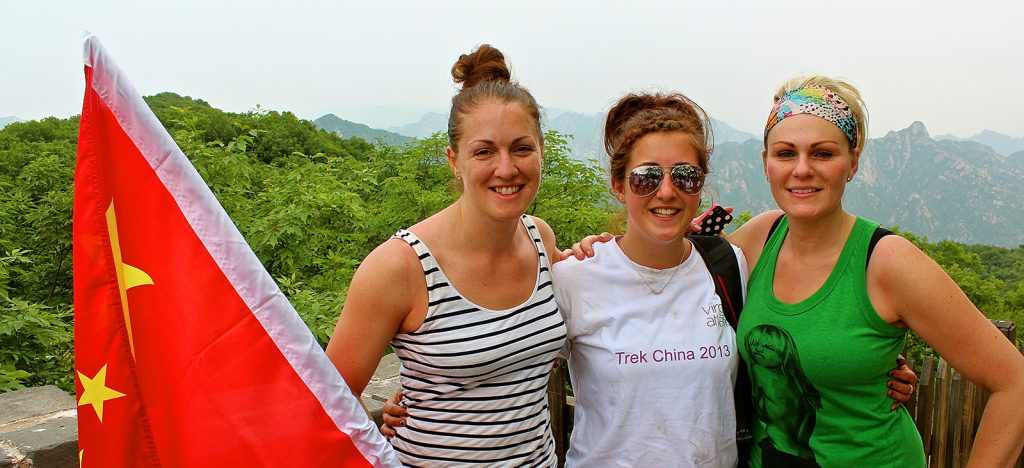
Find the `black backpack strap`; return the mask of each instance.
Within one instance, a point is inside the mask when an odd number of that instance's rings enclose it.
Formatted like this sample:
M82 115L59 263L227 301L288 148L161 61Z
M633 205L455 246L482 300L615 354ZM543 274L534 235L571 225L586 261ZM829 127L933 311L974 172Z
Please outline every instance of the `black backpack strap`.
M772 235L778 227L785 216L784 214L778 217L773 223L770 228L764 241L764 245L767 245L768 240L770 239Z
M727 321L736 330L743 303L741 274L736 256L731 244L722 237L714 236L691 236L690 239L704 261L712 276L716 292L723 301L723 307Z
M739 268L739 264L731 244L722 237L696 235L689 238L705 263L713 279L716 293L723 301L723 309L727 321L735 331L738 326L738 322L743 306L744 298L742 292L742 273ZM737 441L740 466L745 466L749 457L750 443L752 439L751 422L753 412L751 382L745 363L741 358L739 364L734 395L737 423ZM738 349L732 351L738 353Z
M866 266L870 260L874 249L876 245L883 237L894 234L889 230L880 226L875 229L870 240L867 252Z

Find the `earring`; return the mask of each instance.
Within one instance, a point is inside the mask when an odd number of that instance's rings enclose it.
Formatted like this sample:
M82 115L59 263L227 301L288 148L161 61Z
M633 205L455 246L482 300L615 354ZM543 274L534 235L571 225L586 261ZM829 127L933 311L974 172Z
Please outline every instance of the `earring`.
M853 178L853 176L849 176L851 177L848 177L847 182L851 182Z
M460 181L462 181L462 177L460 173L455 173L455 178Z

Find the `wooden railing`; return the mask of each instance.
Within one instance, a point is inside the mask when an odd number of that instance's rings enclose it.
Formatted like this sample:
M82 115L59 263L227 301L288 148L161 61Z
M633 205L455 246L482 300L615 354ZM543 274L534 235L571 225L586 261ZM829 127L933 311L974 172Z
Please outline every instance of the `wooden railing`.
M988 399L988 393L962 377L941 358L937 360L929 356L918 367L911 363L919 377L919 382L906 406L914 418L923 441L930 468L957 468L966 466L982 412ZM567 377L565 363L558 359L549 381L548 392L552 426L559 460L559 466L563 465L573 421L574 399L566 393ZM1016 327L1013 322L992 321L1012 343L1016 338ZM1024 454L1013 467L1024 468Z
M929 461L929 467L942 468L957 468L966 466L981 417L989 396L987 392L965 379L942 358L935 359L928 355L919 366L913 366L919 377L919 382L911 399L906 406L915 420ZM1015 342L1017 332L1014 322L992 321L1011 342ZM1019 468L1024 467L1024 455L1013 466Z

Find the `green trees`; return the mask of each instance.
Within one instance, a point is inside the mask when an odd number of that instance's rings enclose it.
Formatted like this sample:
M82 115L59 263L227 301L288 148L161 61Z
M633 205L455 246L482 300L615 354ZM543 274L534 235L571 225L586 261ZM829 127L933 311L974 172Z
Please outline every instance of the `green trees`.
M71 232L72 180L78 119L48 119L41 121L14 123L0 131L0 264L0 391L15 389L25 385L55 383L66 389L72 388L71 275Z
M164 93L146 99L191 161L321 344L325 344L335 325L350 280L361 259L400 228L407 227L447 206L457 197L444 154L447 138L441 133L399 147L340 138L290 114L257 110L240 114L225 113L200 100ZM49 383L73 390L71 239L72 186L78 118L13 123L0 132L0 391ZM542 187L529 213L547 220L556 233L559 246L564 248L588 234L607 230L616 210L603 169L571 158L565 135L548 132L545 137ZM1013 249L942 242L934 245L907 233L948 271L988 316L1024 323L1024 247Z
M440 134L402 146L369 143L358 139L341 139L289 114L256 110L241 114L224 113L199 100L164 92L146 100L218 198L262 262L281 287L322 345L334 328L351 277L362 258L401 227L407 227L445 207L456 198L444 152L447 136ZM53 382L69 392L73 387L72 342L71 213L78 118L12 124L0 131L0 286L0 391ZM530 212L549 220L564 246L591 232L601 231L608 216L606 181L599 169L570 158L565 136L548 133L542 189Z

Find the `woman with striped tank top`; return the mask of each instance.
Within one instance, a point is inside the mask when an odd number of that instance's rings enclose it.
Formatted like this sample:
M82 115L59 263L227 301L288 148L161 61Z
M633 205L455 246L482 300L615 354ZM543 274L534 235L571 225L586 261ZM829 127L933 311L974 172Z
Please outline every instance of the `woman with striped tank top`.
M548 252L558 256L553 232L544 221L524 214L539 190L543 142L538 104L528 91L512 81L502 52L485 44L469 54L461 56L452 69L452 76L463 87L452 100L446 155L462 194L451 206L397 234L371 252L357 270L327 352L355 395L361 394L389 343L401 361L400 382L408 419L391 440L403 463L409 466L554 466L557 461L548 416L546 385L553 362L565 339L566 329L553 297Z

